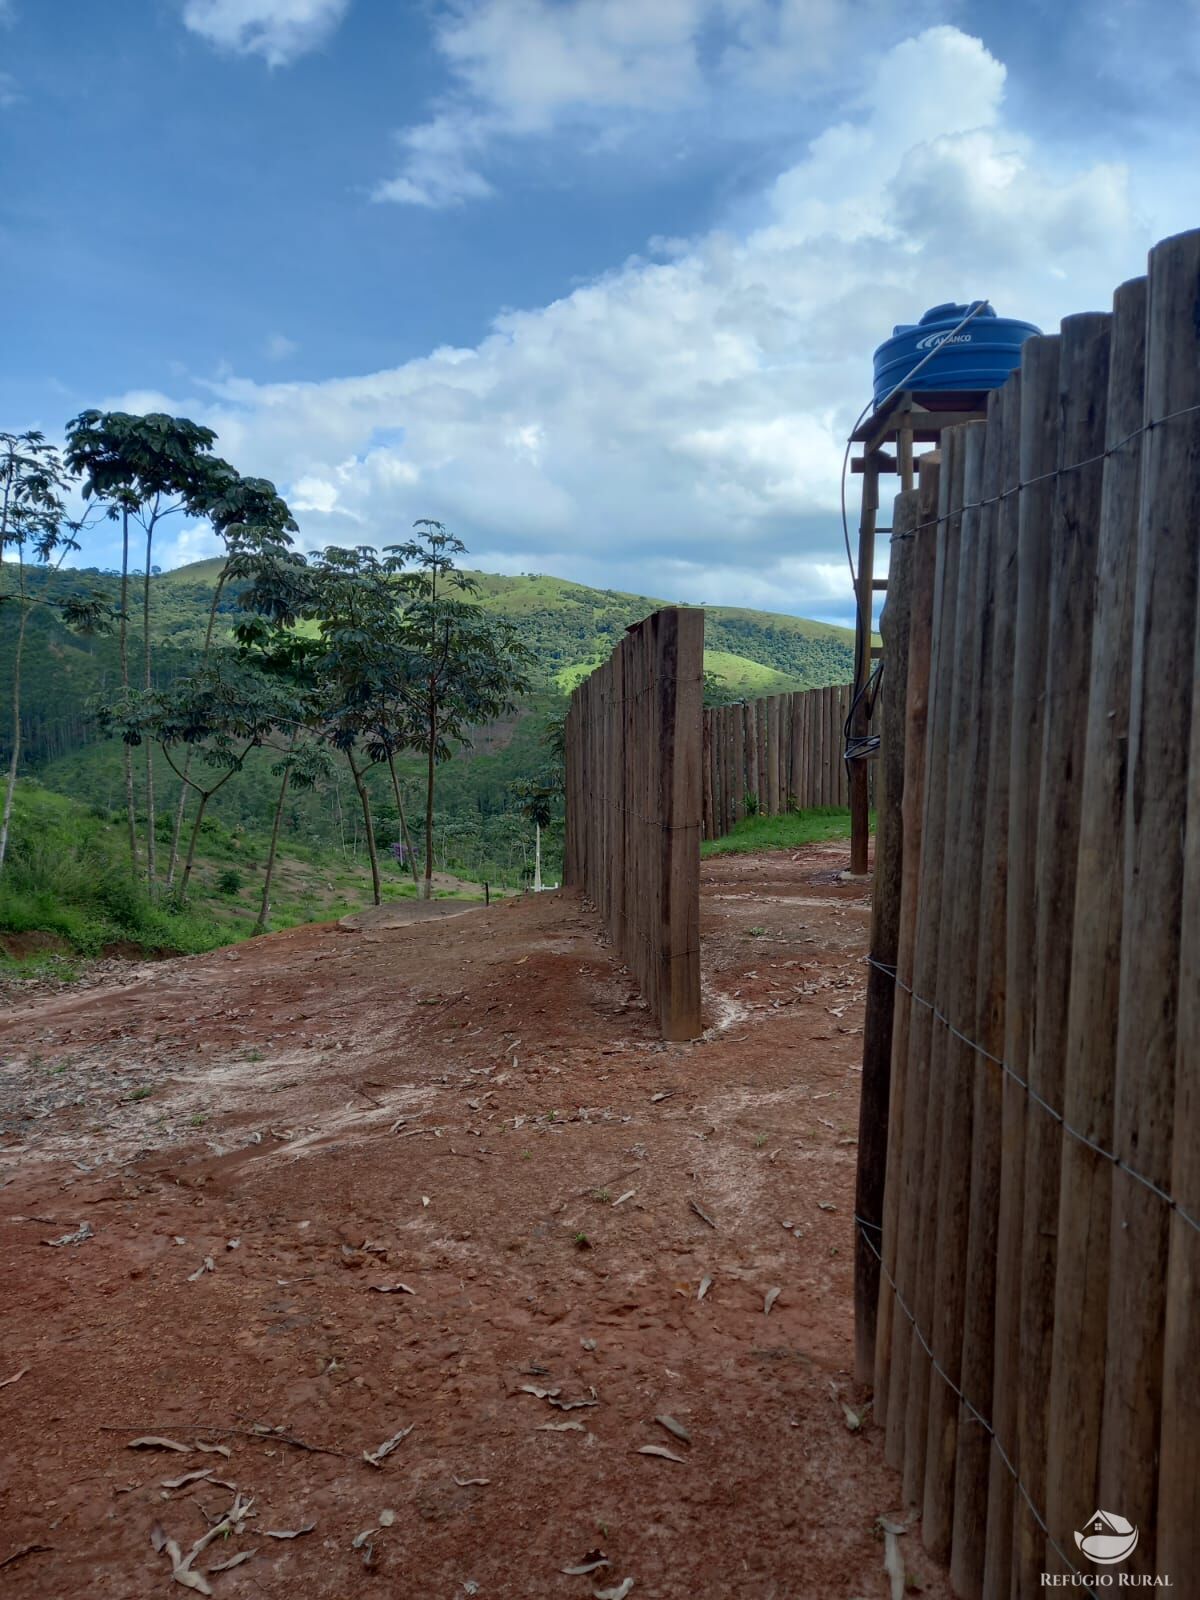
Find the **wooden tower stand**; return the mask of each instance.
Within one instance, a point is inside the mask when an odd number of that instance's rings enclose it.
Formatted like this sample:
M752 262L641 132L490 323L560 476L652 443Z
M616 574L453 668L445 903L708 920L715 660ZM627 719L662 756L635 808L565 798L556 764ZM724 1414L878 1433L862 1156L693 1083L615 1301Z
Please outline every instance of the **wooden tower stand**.
M870 699L866 690L882 650L874 641L875 596L887 591L887 579L875 577L876 535L890 533L892 529L877 527L881 474L899 475L899 489L910 490L915 484L915 446L939 445L942 429L986 418L988 391L924 391L902 390L891 395L852 435L853 443L861 446L861 453L852 459L852 470L863 477L857 568L854 691L850 738L861 752L870 733ZM869 787L867 758L864 752L848 761L851 822L851 874L866 876L869 857Z

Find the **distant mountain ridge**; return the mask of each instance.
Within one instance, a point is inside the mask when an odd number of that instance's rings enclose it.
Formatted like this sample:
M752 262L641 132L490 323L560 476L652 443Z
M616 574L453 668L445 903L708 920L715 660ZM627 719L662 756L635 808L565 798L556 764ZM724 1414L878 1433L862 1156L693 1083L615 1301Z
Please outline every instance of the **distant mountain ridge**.
M505 576L472 571L482 608L515 624L536 657L541 691L568 692L609 654L628 626L670 602L615 590L599 589L548 575ZM853 631L783 614L718 606L706 608L706 666L711 697L729 701L849 680L852 671ZM91 737L85 710L87 697L118 680L117 645L113 637L81 638L67 631L41 607L33 608L25 665L24 718L25 760L32 765L64 755ZM158 645L158 669L165 673L184 670L191 653L201 645L221 560L217 557L159 574L152 579L151 628ZM120 578L95 568L30 574L33 590L48 596L87 586L117 599ZM135 573L131 583L130 655L140 650L141 579ZM0 629L0 683L8 681L14 629ZM222 599L221 615L230 620L237 610L233 593Z

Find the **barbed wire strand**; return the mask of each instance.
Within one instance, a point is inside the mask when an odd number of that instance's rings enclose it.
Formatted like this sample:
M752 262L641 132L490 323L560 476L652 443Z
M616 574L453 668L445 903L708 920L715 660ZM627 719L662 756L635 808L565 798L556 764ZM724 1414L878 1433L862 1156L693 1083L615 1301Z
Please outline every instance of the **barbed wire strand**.
M926 529L934 527L968 510L972 511L999 504L1008 498L1036 485L1103 462L1140 437L1181 417L1200 412L1200 404L1193 404L1173 411L1158 419L1152 419L1095 455L1021 481L995 495L975 501L967 502L908 530L891 533L890 540L894 542L910 539Z
M994 1449L1048 1543L1074 1577L1084 1579L1081 1591L1093 1600L1099 1600L1097 1593L1086 1580L1087 1575L1078 1569L1050 1531L1044 1517L1031 1497L1015 1466L1000 1442L992 1424L967 1397L942 1366L882 1257L881 1252L865 1231L865 1227L876 1227L855 1215L855 1219L864 1241L879 1262L881 1272L934 1370L968 1413L987 1433Z
M871 956L866 956L867 964L889 977L918 1004L924 1007L956 1038L1004 1073L1073 1138L1107 1160L1155 1195L1184 1222L1194 1230L1200 1233L1200 1220L1192 1216L1176 1198L1115 1153L1107 1149L1068 1121L1064 1114L1051 1104L1010 1064L973 1040L953 1024L934 1003L918 993L898 975L896 968Z

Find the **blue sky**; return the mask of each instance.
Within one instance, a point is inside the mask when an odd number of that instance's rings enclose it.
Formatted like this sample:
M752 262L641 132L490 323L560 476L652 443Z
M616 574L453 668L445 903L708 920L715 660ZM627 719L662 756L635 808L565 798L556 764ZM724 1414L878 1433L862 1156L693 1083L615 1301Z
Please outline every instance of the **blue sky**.
M851 614L835 504L843 433L869 391L872 346L934 301L990 296L1000 310L1050 326L1072 311L1107 307L1117 282L1140 271L1154 238L1200 222L1200 11L1197 1L979 4L956 0L470 0L406 5L378 0L0 0L0 250L6 303L0 427L60 430L85 405L181 411L218 429L221 451L246 472L274 477L297 510L305 545L394 541L418 515L444 518L491 570L541 571L672 598L761 605L837 619ZM210 553L205 529L181 528L162 549L167 564Z

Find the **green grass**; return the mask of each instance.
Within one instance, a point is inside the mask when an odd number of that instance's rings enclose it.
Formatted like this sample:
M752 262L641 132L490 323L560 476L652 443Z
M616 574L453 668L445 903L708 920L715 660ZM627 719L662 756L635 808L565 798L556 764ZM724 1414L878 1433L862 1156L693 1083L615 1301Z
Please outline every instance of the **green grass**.
M0 875L0 933L18 936L8 942L20 953L9 957L0 946L0 969L26 976L77 977L73 957L94 957L111 945L132 946L148 953L197 954L251 935L259 908L267 841L245 831L205 823L188 904L173 903L161 890L158 903L151 903L143 884L133 882L127 866L125 820L24 779L17 786L8 855ZM299 855L280 850L273 884L270 927L276 929L338 918L371 903L370 882L366 867L349 867L341 854L308 850ZM385 862L384 900L413 899L416 887ZM477 898L464 890L439 890L436 897L465 900ZM160 840L160 873L165 865L168 844ZM239 889L229 892L231 876L237 876Z
M730 833L718 839L701 842L702 857L791 848L850 836L850 813L846 807L819 807L777 816L756 816L747 818L736 824Z

